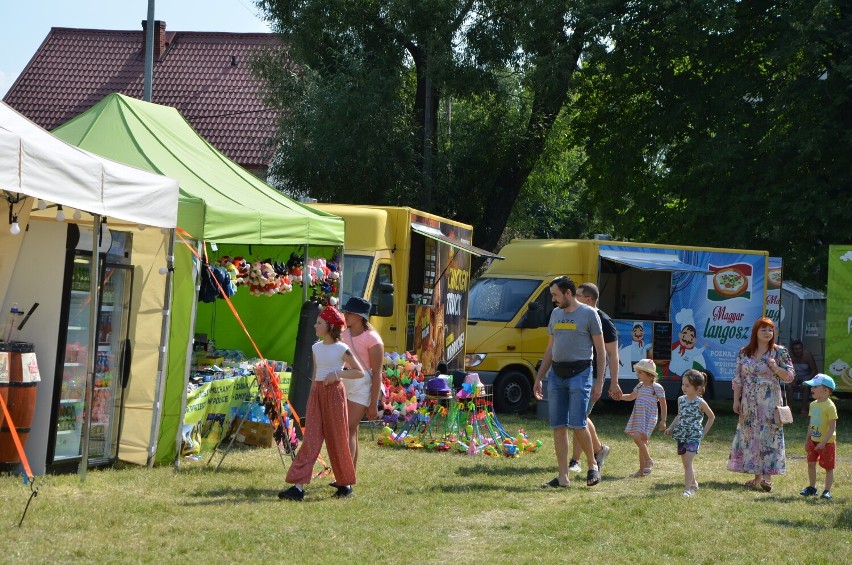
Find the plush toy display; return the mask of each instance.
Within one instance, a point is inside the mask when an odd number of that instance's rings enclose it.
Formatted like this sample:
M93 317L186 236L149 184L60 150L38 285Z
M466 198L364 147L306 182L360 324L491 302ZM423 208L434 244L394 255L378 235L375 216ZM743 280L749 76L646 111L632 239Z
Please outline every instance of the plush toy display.
M324 304L336 305L338 301L337 297L341 275L339 255L336 250L331 259L319 258L312 258L305 261L305 257L292 252L287 262L275 261L271 258L249 261L240 256L222 256L216 262L227 274L230 279L231 294L236 291L236 286L248 286L251 294L255 296L271 296L292 292L295 284L307 284L312 290L311 299Z
M423 449L439 451L453 451L470 455L517 457L524 453L534 452L542 445L540 441L532 443L522 429L513 437L505 431L494 413L490 394L475 373L468 373L460 390L453 396L447 388L447 380L437 377L425 380L421 371L422 367L415 355L407 352L402 355L395 352L385 354L383 386L386 391L381 400L384 421L386 425L377 443L382 446L412 449Z

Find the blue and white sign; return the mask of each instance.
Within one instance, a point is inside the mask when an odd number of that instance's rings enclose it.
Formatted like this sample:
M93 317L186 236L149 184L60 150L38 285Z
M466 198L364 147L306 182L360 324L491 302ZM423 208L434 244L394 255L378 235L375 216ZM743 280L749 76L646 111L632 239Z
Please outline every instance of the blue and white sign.
M752 325L763 314L766 303L766 289L767 257L762 253L729 253L705 251L601 245L601 257L647 272L671 272L668 306L668 318L654 318L659 321L621 319L615 321L619 336L619 352L623 375L632 373L632 364L644 357L654 357L664 377L678 376L692 368L709 371L717 381L729 381L733 379L738 351L748 343ZM655 292L666 292L665 286ZM660 351L668 347L671 351Z
M688 251L682 251L682 259L687 263L707 267L709 274L673 273L670 315L673 326L672 354L669 369L671 374L680 375L689 368L707 369L716 380L729 381L733 378L736 367L736 358L740 349L749 342L752 325L764 312L766 260L765 255Z

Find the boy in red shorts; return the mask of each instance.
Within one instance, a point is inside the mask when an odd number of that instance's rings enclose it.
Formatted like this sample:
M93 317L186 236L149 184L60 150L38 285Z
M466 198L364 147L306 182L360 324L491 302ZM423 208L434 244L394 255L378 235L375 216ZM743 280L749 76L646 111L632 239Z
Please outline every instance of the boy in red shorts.
M836 451L836 425L838 416L836 406L829 398L836 386L833 378L824 374L816 374L814 378L803 383L811 387L812 396L816 399L810 404L809 413L810 422L806 448L810 485L799 493L803 496L812 496L817 494L816 483L816 462L826 471L825 488L820 498L831 500L832 496L830 492L833 481Z

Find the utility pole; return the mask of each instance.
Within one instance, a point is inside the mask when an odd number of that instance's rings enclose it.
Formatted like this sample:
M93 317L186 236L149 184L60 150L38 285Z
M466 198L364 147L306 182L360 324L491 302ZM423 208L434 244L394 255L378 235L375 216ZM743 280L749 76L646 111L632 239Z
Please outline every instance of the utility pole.
M143 100L148 102L152 101L153 60L154 48L154 28L155 0L148 0L147 25L146 30L145 59L143 85Z

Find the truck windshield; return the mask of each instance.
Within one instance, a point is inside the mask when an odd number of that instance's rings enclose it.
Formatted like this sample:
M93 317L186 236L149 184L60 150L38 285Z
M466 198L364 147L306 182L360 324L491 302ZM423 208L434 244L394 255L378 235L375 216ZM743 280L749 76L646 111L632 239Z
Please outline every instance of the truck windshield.
M511 320L528 300L533 292L539 285L541 281L525 279L495 278L480 278L475 282L470 291L469 310L469 320L506 322Z
M345 304L350 297L355 296L360 298L364 298L367 284L373 260L373 256L359 255L344 255L343 264L343 272L341 290L341 304Z

